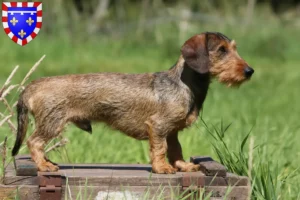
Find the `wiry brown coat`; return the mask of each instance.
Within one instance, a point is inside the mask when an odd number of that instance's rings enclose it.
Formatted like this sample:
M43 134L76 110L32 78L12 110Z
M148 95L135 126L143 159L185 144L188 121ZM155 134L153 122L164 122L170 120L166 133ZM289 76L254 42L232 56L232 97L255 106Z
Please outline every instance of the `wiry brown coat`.
M16 155L25 137L28 120L27 114L28 110L35 117L36 130L27 141L33 159L37 164L40 171L55 171L59 168L44 156L44 147L47 142L61 133L66 123L71 122L84 131L92 132L91 122L104 122L132 137L138 139L149 139L150 145L150 152L153 171L157 173L173 173L177 170L186 171L197 171L199 167L190 163L184 163L181 148L177 135L179 131L192 124L197 118L206 96L211 76L217 76L220 81L230 85L237 85L247 79L244 70L250 68L238 55L235 50L235 43L220 33L204 33L190 38L183 46L181 50L182 54L176 64L170 70L154 73L140 74L101 73L77 75L69 75L39 79L29 84L21 95L18 104L18 133L13 155ZM170 165L164 160L167 153Z

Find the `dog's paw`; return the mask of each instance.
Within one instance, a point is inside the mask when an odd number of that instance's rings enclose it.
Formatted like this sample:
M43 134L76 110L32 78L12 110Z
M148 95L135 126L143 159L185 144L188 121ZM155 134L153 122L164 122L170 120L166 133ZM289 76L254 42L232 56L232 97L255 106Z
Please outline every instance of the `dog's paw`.
M192 163L187 163L179 170L182 172L195 172L200 170L200 165L196 165Z
M200 165L197 165L195 164L182 161L178 161L175 163L175 167L179 169L180 172L195 172L200 170Z
M37 166L39 171L44 172L55 172L59 170L59 167L55 165L50 162L42 162L44 163L40 164Z
M152 170L154 173L163 174L175 174L177 170L177 169L173 167L169 164L163 164L161 165L156 165L152 166Z

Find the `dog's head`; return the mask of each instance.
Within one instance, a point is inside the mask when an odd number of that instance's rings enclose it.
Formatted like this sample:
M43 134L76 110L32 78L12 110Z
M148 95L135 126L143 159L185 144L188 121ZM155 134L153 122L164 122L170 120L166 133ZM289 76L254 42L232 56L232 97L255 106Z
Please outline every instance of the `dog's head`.
M254 71L238 54L235 41L230 39L224 35L220 33L210 32L206 32L192 37L184 43L181 49L182 55L187 65L191 68L198 73L204 74L208 73L217 78L221 82L226 84L229 86L239 85L250 78L254 72Z

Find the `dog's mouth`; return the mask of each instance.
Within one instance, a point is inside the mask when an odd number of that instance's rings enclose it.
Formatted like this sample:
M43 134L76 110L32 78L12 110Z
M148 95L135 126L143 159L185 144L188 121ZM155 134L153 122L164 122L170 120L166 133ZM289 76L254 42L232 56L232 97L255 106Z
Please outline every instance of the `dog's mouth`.
M229 79L230 78L224 78L221 76L219 76L218 79L219 82L226 85L228 87L238 87L245 82L249 80L251 79L249 78L245 78L245 77L238 79L233 77Z
M250 76L254 73L252 71L251 75L249 74L246 75L243 71L241 72L236 72L234 73L225 71L221 71L216 73L212 72L211 73L212 78L216 78L218 81L219 82L226 85L228 87L238 87L245 82L250 80L252 76Z

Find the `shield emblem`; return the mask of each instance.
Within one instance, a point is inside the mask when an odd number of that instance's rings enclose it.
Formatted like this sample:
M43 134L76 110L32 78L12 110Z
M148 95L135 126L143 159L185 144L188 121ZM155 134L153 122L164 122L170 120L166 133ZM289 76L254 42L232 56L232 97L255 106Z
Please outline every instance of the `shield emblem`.
M11 40L20 45L23 46L27 44L35 38L39 32L42 26L42 2L2 2L2 21L5 33L11 38Z

